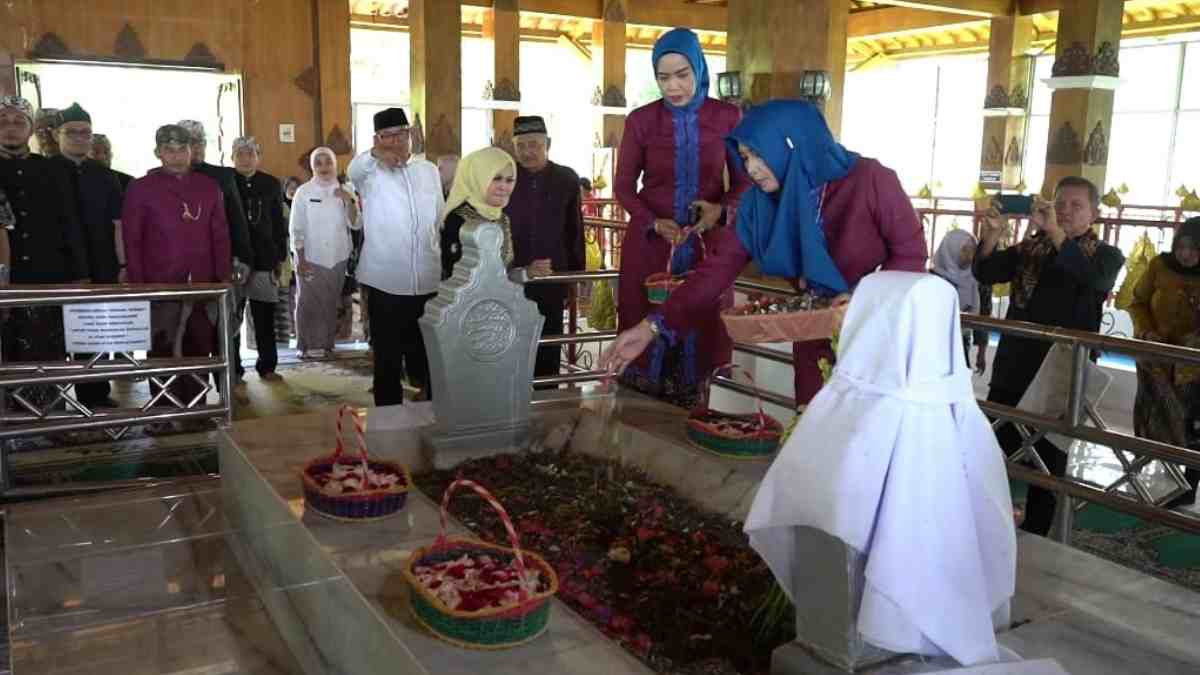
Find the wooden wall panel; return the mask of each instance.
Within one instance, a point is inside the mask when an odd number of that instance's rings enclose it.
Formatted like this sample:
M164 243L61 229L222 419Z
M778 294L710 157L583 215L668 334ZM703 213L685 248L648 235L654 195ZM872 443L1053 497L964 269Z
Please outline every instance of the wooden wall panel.
M337 3L348 13L347 3L336 0L208 0L199 3L192 0L10 0L0 4L0 51L9 51L16 60L25 59L47 32L55 34L76 56L114 57L119 33L127 24L133 28L149 59L182 60L200 43L230 72L243 75L244 129L257 137L264 147L264 171L283 176L296 174L299 154L325 138L316 125L321 103L319 87L310 95L294 82L310 68L317 68L314 23L315 3ZM337 99L328 105L330 119L342 119L349 137L349 28L345 32L345 81L332 87ZM278 141L278 125L285 123L296 124L296 143L284 144Z
M247 5L243 66L244 127L248 133L256 136L263 148L263 170L280 177L299 174L298 160L302 152L324 142L316 123L320 89L312 89L318 96L309 95L296 81L315 68L313 44L314 20L311 0L259 0ZM296 138L294 143L280 143L279 124L295 124Z

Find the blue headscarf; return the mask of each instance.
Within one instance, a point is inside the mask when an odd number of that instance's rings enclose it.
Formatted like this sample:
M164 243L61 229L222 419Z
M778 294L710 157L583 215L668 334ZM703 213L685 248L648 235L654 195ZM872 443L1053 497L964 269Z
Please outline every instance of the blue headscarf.
M652 53L652 66L657 74L658 60L667 53L676 53L685 57L694 71L696 86L695 94L687 104L677 107L664 99L663 103L672 113L675 148L675 175L674 220L682 225L690 225L690 205L699 197L700 143L698 111L708 97L709 75L707 64L697 35L687 28L675 28L663 34L655 43ZM672 266L673 272L680 273L689 269L694 261L694 238L689 238L687 242L677 250Z
M836 293L847 291L849 286L829 255L820 216L820 208L825 184L848 175L859 156L847 150L834 139L820 111L812 103L796 100L773 100L749 110L726 140L728 150L743 173L748 173L737 148L740 143L754 151L770 167L781 186L775 194L768 194L755 184L741 196L737 217L737 235L765 274L790 278L803 277L810 283Z

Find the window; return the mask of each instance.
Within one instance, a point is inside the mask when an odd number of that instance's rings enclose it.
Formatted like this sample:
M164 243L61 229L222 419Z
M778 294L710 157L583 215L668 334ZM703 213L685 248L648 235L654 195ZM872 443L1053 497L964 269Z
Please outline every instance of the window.
M1126 204L1165 205L1178 203L1174 192L1180 184L1200 185L1200 163L1193 160L1200 146L1200 42L1123 47L1120 53L1121 83L1114 96L1114 112L1109 138L1109 150L1105 190L1125 185L1130 191L1121 198ZM1050 76L1054 55L1044 55L1037 59L1025 169L1026 181L1031 190L1040 190L1046 158L1051 92L1042 80ZM1084 143L1090 130L1080 131Z
M847 73L843 105L842 140L849 149L877 159L897 172L906 191L913 195L927 184L939 195L967 196L978 181L979 159L982 140L982 109L985 90L978 84L986 79L986 59L973 56L901 61L893 65ZM878 122L884 109L890 122L885 125Z

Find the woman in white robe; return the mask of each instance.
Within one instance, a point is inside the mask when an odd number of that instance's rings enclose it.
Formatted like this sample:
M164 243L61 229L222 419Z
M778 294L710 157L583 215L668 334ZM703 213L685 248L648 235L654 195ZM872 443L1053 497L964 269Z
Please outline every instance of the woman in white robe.
M993 662L999 658L994 628L1007 620L1009 602L1014 592L1016 546L1010 493L1003 457L991 427L976 403L968 367L963 358L958 295L950 284L928 273L882 272L867 276L855 290L841 333L837 364L832 377L812 401L765 477L745 525L750 541L794 601L794 573L805 564L793 544L797 527L819 528L867 556L863 594L857 628L866 642L893 652L950 657L965 665Z

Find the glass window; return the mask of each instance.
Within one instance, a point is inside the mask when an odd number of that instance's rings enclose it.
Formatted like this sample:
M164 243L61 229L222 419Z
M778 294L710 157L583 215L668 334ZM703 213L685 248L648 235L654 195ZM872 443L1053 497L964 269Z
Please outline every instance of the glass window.
M1126 113L1114 115L1110 144L1105 191L1110 187L1126 184L1131 191L1121 198L1126 204L1149 205L1164 204L1168 194L1167 185L1173 113Z
M1171 179L1167 186L1168 190L1165 204L1178 204L1175 192L1180 185L1185 185L1194 190L1200 190L1200 111L1192 111L1179 114L1175 143L1173 169Z
M550 152L551 159L557 163L569 166L581 175L591 175L592 153L596 132L597 118L591 107L591 100L596 82L591 62L573 48L559 43L521 42L520 48L521 86L522 100L520 113L524 115L540 115L544 117L553 143Z
M975 57L960 57L944 60L939 67L938 97L933 164L933 182L940 185L936 191L938 195L966 197L970 195L978 182L983 130L983 117L981 113L986 93L979 83L987 80L987 59Z
M1049 115L1038 115L1030 118L1026 136L1026 144L1024 162L1024 180L1026 184L1028 193L1040 193L1045 176L1046 157L1049 132Z
M930 59L901 62L895 65L847 73L843 103L842 140L848 148L869 157L873 157L897 172L904 187L911 195L932 181L931 173L937 79L937 65ZM889 124L879 124L881 112L886 110Z
M1186 45L1185 68L1183 79L1183 87L1180 107L1183 109L1200 110L1200 42L1193 42Z
M1181 49L1179 45L1170 44L1120 50L1121 83L1115 93L1114 112L1134 112L1165 111L1174 109L1176 102Z
M1031 109L1031 115L1048 115L1051 109L1052 91L1043 81L1051 76L1054 58L1052 54L1036 57L1034 79L1032 88Z
M353 100L367 102L400 102L407 105L410 98L410 56L409 35L404 32L385 30L351 29L351 90Z

